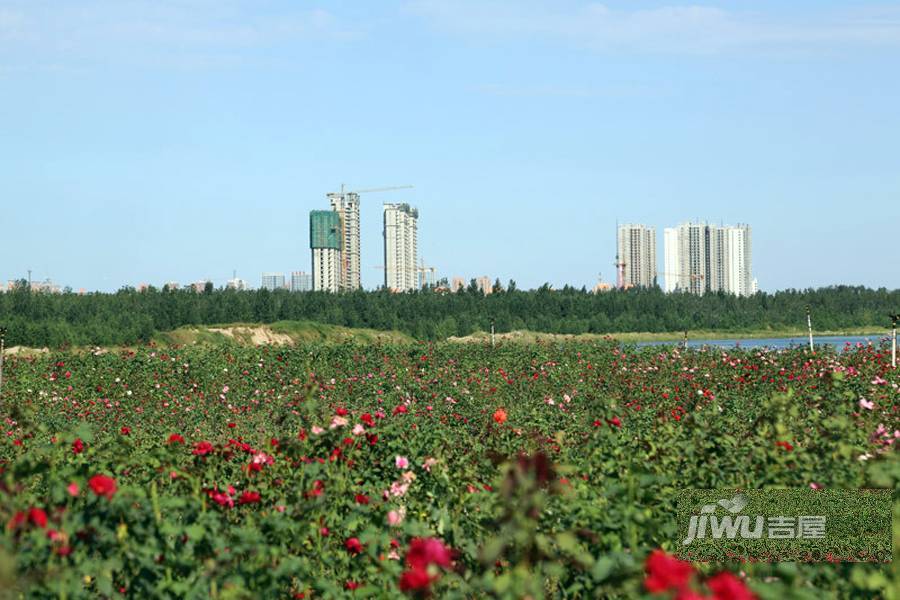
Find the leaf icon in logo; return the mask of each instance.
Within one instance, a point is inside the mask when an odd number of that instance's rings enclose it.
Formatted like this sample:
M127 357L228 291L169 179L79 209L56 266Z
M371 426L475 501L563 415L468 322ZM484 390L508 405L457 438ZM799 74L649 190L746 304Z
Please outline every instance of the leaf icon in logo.
M748 501L746 497L742 494L737 494L730 500L723 499L718 501L718 504L727 510L734 514L738 513L747 505Z

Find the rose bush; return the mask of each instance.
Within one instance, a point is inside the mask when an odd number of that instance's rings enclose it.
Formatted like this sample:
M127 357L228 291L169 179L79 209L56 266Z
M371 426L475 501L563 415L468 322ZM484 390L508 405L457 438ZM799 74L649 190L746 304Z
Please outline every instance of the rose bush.
M638 349L599 344L477 346L448 344L408 346L349 345L284 348L194 347L103 353L65 352L6 360L2 404L4 441L0 448L0 588L31 597L383 597L387 596L480 597L764 598L889 597L898 584L888 566L873 564L687 564L672 557L677 533L672 498L681 487L898 487L898 404L900 377L879 347L848 348L845 352Z

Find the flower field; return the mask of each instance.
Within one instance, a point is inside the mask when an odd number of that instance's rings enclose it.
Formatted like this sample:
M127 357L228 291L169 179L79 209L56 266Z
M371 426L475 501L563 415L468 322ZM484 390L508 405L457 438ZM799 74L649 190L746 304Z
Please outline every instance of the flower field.
M891 563L690 564L674 558L677 530L673 499L680 488L740 487L891 488L896 491L900 477L900 376L885 353L871 345L837 352L625 349L611 343L555 345L355 345L242 348L238 346L158 348L106 353L70 352L6 359L2 394L3 442L0 448L0 588L24 597L267 598L395 597L502 598L821 598L864 597L900 598L900 578Z

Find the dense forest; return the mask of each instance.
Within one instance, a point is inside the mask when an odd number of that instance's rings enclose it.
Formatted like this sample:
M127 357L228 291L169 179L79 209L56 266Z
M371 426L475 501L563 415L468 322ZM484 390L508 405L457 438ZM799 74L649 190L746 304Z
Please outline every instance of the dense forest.
M518 290L512 281L505 287L495 284L493 293L484 296L473 284L457 293L426 291L398 294L381 291L362 291L340 294L313 292L213 290L211 285L204 291L153 289L142 291L126 288L115 293L61 294L33 293L24 285L0 295L0 327L7 327L6 345L44 346L129 344L149 340L155 331L168 331L181 326L245 322L268 323L283 320L307 320L337 325L401 331L420 339L435 340L489 329L493 320L498 332L523 329L553 333L677 332L688 329L733 331L802 329L806 326L805 309L810 305L816 330L889 325L888 315L900 310L900 291L841 286L799 291L789 290L743 298L722 294L665 294L657 288L593 293L569 287L555 290L546 285L536 290Z

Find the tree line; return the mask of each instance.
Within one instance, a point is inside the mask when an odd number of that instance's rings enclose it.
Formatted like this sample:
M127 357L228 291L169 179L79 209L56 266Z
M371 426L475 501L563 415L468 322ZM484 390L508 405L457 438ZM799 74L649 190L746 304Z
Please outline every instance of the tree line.
M8 329L6 344L44 347L133 344L148 341L156 331L168 331L182 326L234 323L270 323L282 320L306 320L337 325L401 331L421 340L435 340L489 330L493 322L497 332L520 330L554 333L679 332L685 330L757 331L806 328L806 307L810 306L817 331L860 327L888 326L888 315L900 312L900 290L874 289L852 286L837 286L815 289L782 291L742 297L721 293L698 296L685 293L667 294L656 288L593 293L568 286L558 290L546 285L534 290L519 290L512 281L505 286L495 283L493 293L485 295L473 284L455 293L427 289L408 293L392 293L382 290L341 293L214 289L209 285L204 291L124 288L115 293L53 294L30 292L26 283L0 295L0 326Z

